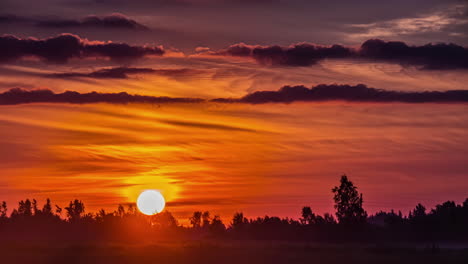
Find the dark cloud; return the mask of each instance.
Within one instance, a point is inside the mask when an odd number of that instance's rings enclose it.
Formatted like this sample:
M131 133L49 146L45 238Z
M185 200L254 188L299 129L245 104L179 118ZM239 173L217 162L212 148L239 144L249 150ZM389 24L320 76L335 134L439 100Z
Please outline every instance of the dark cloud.
M468 102L468 90L437 91L423 92L410 92L392 91L370 88L362 84L354 86L346 85L329 85L321 84L309 89L304 86L286 86L277 91L260 91L249 94L239 99L223 99L223 98L212 100L218 102L236 102L257 104L266 103L289 103L297 101L323 101L338 100L356 102L396 102L419 103L439 103L462 102Z
M365 58L399 63L403 65L415 65L420 66L424 69L435 69L439 70L448 69L468 69L468 48L452 44L438 43L440 44L429 44L421 46L409 46L403 42L393 41L387 42L377 39L373 39L363 43L359 52L359 55Z
M75 20L77 19L52 19L37 21L36 25L41 27L58 28L76 28L81 27L88 28L107 28L139 30L149 30L149 28L137 22L122 14L115 13L107 16L99 17L94 15L85 17L86 18Z
M180 98L160 97L136 95L131 95L124 92L120 93L99 93L95 92L87 93L81 93L73 91L67 91L63 93L55 93L50 90L26 90L18 88L15 88L0 94L0 105L11 105L29 103L70 103L75 104L98 103L111 103L115 104L138 103L188 103L204 101L196 98Z
M33 38L23 39L8 35L0 37L0 62L5 62L17 60L26 57L30 56L39 58L47 62L56 63L65 63L70 59L74 58L103 57L118 61L123 61L137 59L145 56L152 55L160 56L164 54L163 48L159 46L149 47L151 46L132 46L125 43L101 42L91 42L87 40L71 34L63 34L56 37L45 39L35 39Z
M274 46L254 46L243 44L236 44L231 46L226 49L215 52L207 52L208 54L215 55L242 57L251 57L261 64L268 65L297 66L309 66L325 59L360 59L381 61L397 63L404 65L417 66L427 70L432 69L442 70L447 69L468 69L468 48L453 44L437 43L439 44L429 44L421 46L410 46L403 42L391 41L387 42L379 39L372 39L363 43L360 48L355 49L339 45L327 46L320 46L306 43L296 44L288 47Z
M354 102L371 102L380 103L393 102L416 103L464 103L468 102L468 90L435 91L415 92L394 91L370 88L365 85L361 84L353 86L332 84L332 85L321 84L310 88L303 86L285 86L277 91L258 91L247 95L239 99L221 98L211 100L212 102L227 103L248 103L252 104L273 103L290 103L298 101L309 102L331 101L336 100ZM120 93L99 93L95 92L87 93L81 93L73 91L69 91L62 93L55 93L50 90L27 90L16 88L0 94L0 105L11 105L29 103L71 103L75 104L96 103L102 102L119 104L132 103L184 103L188 102L195 103L204 102L207 100L196 98L182 98L160 97L137 95L131 95L124 92ZM175 125L205 128L210 128L230 130L238 130L249 131L243 128L239 128L201 123L180 122L166 121L167 123Z
M156 70L149 68L136 68L120 67L115 68L110 68L102 69L88 73L71 72L61 73L57 73L49 75L49 77L64 78L84 77L91 78L104 79L108 78L121 79L125 79L129 77L127 76L133 74L150 73L154 73Z
M116 68L106 68L97 70L89 73L73 72L56 73L47 75L47 77L60 78L73 78L80 77L100 79L125 79L129 78L129 75L138 74L152 74L176 78L179 77L184 77L202 73L200 70L190 69L186 68L176 69L163 69L141 68L118 67Z
M227 49L212 53L215 55L225 55L241 57L251 57L261 64L270 65L299 66L309 66L317 63L318 61L329 58L346 58L353 55L353 51L350 49L339 45L335 45L328 47L305 43L296 44L289 47L273 46L250 46L242 43L228 47Z

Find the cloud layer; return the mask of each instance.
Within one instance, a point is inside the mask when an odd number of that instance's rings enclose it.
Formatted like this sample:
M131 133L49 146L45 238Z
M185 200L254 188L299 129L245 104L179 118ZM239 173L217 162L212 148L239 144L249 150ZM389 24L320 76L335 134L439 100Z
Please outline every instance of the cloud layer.
M277 91L260 91L249 94L237 100L215 99L219 102L231 102L229 101L257 104L264 103L289 103L297 101L324 101L339 100L355 102L395 102L418 103L435 103L468 102L468 90L456 90L440 92L441 91L419 92L408 92L392 91L370 88L365 85L361 84L355 86L347 85L341 85L333 84L331 85L321 84L310 88L303 86L285 86Z
M131 95L125 92L119 93L99 93L95 92L87 93L81 93L73 91L67 91L63 93L54 93L53 91L45 89L41 90L26 90L18 88L15 88L1 94L0 95L0 105L11 105L29 103L70 103L75 104L98 103L104 102L105 103L121 104L130 103L184 103L199 102L203 100L195 98L180 98L160 97L136 95Z
M165 50L160 46L133 46L124 43L102 42L91 42L87 40L71 34L63 34L56 37L45 39L35 39L33 38L23 39L8 35L0 37L0 62L5 62L17 60L26 57L35 57L51 63L64 63L73 58L80 58L101 57L119 61L124 61L136 59L151 55L156 56L162 56Z
M149 68L138 68L120 67L115 68L109 68L97 70L89 73L71 72L61 73L57 73L49 75L49 77L64 78L84 77L88 78L105 79L109 78L114 79L125 79L129 77L129 75L136 74L154 73L156 70Z
M332 84L332 85L321 84L310 88L303 86L285 86L277 91L258 91L247 95L239 99L225 98L214 99L209 101L221 103L247 103L251 104L274 103L290 103L298 101L309 102L331 101L336 100L354 102L372 102L379 103L394 102L417 103L463 103L468 102L468 90L413 92L390 91L380 89L370 88L365 85L361 84L353 86ZM27 90L15 88L0 94L0 105L9 105L29 103L71 103L75 104L96 103L102 102L119 104L132 103L189 103L206 102L206 100L197 98L179 98L132 95L124 92L120 93L99 93L95 92L87 93L81 93L74 91L67 91L63 93L55 93L50 90Z
M352 56L354 52L350 49L337 44L329 47L306 43L296 44L288 47L274 46L252 46L241 43L230 46L226 49L216 52L210 53L214 55L220 55L242 57L251 57L261 64L270 65L299 66L309 66L315 64L321 60L331 58L347 58Z
M182 77L196 74L200 74L202 71L198 70L185 68L167 69L138 68L130 67L117 67L115 68L107 68L101 69L87 73L77 72L72 72L56 73L48 75L48 77L59 78L74 78L79 77L101 79L125 79L129 78L129 75L140 74L154 74L162 76L173 77Z
M408 46L407 43L394 41L390 42L386 42L378 39L373 40L369 40L362 44L359 54L362 57L371 59L395 62L405 65L415 65L420 66L424 69L436 69L440 70L449 69L468 69L468 48L452 44L446 44L442 43L436 44L429 44L421 46Z
M404 66L414 66L424 70L435 70L468 69L468 48L454 44L438 43L419 46L411 46L401 41L385 41L378 39L371 39L366 41L358 48L347 47L340 45L323 46L307 43L300 43L285 47L276 45L270 46L254 46L241 43L233 45L224 50L212 51L206 48L198 49L198 53L219 56L245 57L250 58L263 65L276 66L288 66L293 67L310 66L327 59L340 59L367 60L400 64ZM165 52L161 46L134 46L124 43L90 41L71 34L63 34L58 36L46 39L39 39L31 38L23 39L8 35L0 37L0 63L14 61L26 57L36 57L50 63L64 63L73 58L102 57L117 61L127 61L149 56L162 56Z
M327 59L359 59L398 63L404 65L416 66L422 69L435 69L439 70L452 69L468 69L468 48L453 44L437 43L439 44L428 44L420 46L410 46L403 42L395 41L385 41L378 39L371 39L363 43L360 48L356 49L339 45L326 46L322 46L306 43L296 44L288 47L274 46L257 46L247 45L242 43L233 45L226 49L214 52L208 52L208 54L215 55L241 57L251 57L259 63L266 65L297 66L308 66L313 65L322 60Z

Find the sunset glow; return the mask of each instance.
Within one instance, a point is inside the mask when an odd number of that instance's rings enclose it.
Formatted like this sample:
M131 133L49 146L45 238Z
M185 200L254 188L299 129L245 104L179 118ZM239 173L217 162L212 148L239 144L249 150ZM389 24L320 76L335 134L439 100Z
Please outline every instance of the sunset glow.
M0 41L0 156L4 163L0 170L0 201L6 201L12 209L23 198L36 198L40 204L48 198L61 207L67 206L72 199L81 199L86 205L86 212L113 211L119 205L134 204L142 190L160 190L166 200L166 207L184 226L193 212L207 210L228 221L236 211L251 217L271 215L295 218L303 205L311 204L317 214L334 211L330 190L340 175L349 173L365 194L365 205L369 213L392 209L407 212L420 202L432 206L446 199L460 202L466 197L467 155L468 109L466 95L468 79L466 57L468 39L464 33L466 4L411 1L398 1L394 4L366 1L355 6L345 1L335 1L330 5L321 2L293 1L197 1L138 1L134 6L122 1L92 1L88 4L58 4L48 1L32 11L27 0L7 1L0 17Z

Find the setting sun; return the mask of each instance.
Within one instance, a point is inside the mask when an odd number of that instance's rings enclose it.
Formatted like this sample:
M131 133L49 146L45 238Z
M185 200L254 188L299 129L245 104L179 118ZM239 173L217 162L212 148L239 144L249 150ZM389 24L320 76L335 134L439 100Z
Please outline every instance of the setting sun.
M139 196L137 200L137 206L140 211L141 212L146 215L153 215L159 213L164 209L165 205L165 200L161 193L159 191L153 190L147 190L142 192Z

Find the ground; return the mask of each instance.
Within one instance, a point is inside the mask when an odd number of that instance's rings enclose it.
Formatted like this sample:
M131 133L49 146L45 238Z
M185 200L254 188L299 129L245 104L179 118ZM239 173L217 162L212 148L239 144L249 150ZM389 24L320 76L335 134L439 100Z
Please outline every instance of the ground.
M464 263L468 263L468 249L453 249L434 247L430 245L424 246L400 246L358 245L324 245L305 243L268 242L241 241L225 243L217 242L192 242L163 242L143 245L133 244L81 245L65 244L54 246L39 243L21 244L3 244L0 250L0 263L13 263L17 264L26 263L97 263L101 264L110 263L116 264L123 263L257 263L318 263L323 264L344 263L348 264L357 263L377 263L381 264L390 263Z

